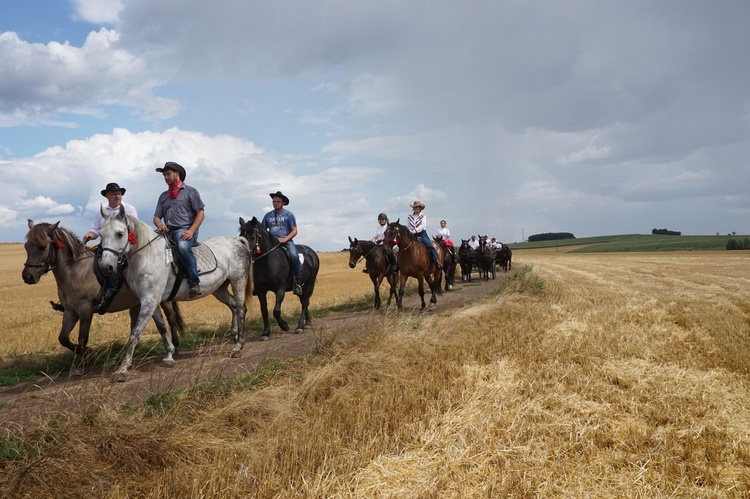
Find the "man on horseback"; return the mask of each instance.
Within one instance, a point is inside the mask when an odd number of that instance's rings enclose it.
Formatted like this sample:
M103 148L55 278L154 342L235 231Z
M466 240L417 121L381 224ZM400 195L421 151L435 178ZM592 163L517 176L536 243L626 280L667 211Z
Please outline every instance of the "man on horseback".
M289 198L278 191L269 194L272 199L273 210L266 213L261 223L262 226L267 229L272 237L276 238L278 242L286 251L292 268L294 280L293 293L298 296L302 296L303 292L300 284L302 281L302 266L298 255L298 251L293 239L298 233L296 218L292 212L283 207L289 204Z
M199 227L205 219L204 204L197 189L184 183L186 175L184 167L174 162L166 162L163 168L156 168L157 172L162 173L168 189L161 194L158 200L153 219L154 224L159 232L169 232L173 240L176 244L189 279L189 298L200 296L200 280L198 275L196 259L191 248L197 243Z
M437 270L442 270L443 267L439 260L437 252L430 240L427 230L427 221L426 216L422 212L426 206L419 201L415 200L413 204L409 206L413 209L413 213L407 216L407 226L409 230L423 242L425 246L430 252L435 262Z
M105 188L101 191L101 195L108 199L108 204L104 209L106 214L118 213L121 205L125 210L125 213L136 218L138 217L136 207L121 201L127 189L119 187L119 184L113 182L107 184ZM99 281L103 284L98 296L94 300L94 304L98 306L97 312L101 315L105 313L121 286L123 281L122 274L117 272ZM89 241L99 238L99 233L104 222L104 217L99 209L88 232L83 236L82 241L85 244Z

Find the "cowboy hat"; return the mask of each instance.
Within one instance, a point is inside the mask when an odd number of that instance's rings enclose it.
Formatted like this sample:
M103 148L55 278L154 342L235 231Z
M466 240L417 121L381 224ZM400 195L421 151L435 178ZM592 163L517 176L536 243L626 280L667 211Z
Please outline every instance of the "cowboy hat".
M121 188L117 183L108 183L105 189L101 191L101 195L106 197L106 193L110 191L119 191L124 195L126 191L126 189L125 188Z
M419 207L424 210L425 209L425 205L419 201L417 200L416 200L409 206L413 209L417 207Z
M184 181L186 177L186 172L184 168L179 164L175 162L166 162L163 168L156 168L156 172L162 173L166 170L171 170L177 172L181 181Z
M283 205L285 206L289 204L289 198L283 194L282 195L281 191L277 191L277 192L269 194L271 198L278 197L282 199L283 201Z

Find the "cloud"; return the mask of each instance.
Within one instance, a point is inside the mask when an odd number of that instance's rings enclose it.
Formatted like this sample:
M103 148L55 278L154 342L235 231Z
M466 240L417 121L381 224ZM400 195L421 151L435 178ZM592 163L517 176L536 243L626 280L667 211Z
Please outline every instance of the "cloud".
M155 95L153 90L164 83L150 74L144 61L130 53L117 47L119 35L116 31L103 28L96 32L91 32L81 48L66 43L51 42L47 44L29 43L20 39L15 32L0 33L0 73L4 75L0 82L0 126L36 125L55 126L71 126L70 118L61 120L60 117L104 116L107 107L116 105L133 107L148 120L172 118L180 110L180 104L176 100Z

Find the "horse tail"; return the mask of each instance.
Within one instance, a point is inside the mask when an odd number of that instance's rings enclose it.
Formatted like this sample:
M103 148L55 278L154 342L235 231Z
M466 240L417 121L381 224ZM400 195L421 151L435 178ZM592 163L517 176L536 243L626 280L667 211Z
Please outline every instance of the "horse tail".
M184 336L186 329L186 325L184 319L182 315L181 310L177 301L173 301L171 302L174 314L175 326L180 336Z

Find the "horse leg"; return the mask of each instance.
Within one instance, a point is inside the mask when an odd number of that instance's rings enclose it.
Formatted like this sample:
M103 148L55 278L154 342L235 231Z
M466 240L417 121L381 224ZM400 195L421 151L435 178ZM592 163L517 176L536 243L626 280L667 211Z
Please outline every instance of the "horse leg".
M405 285L407 278L409 277L402 273L400 276L399 288L396 297L397 306L399 311L403 311L403 299L405 292Z
M87 346L91 326L93 317L93 312L89 310L89 313L82 315L78 315L78 342L74 349L77 358L75 364L75 366L71 372L74 375L82 375L85 371L86 363L90 354L90 350Z
M154 314L154 312L158 305L157 299L141 300L141 308L137 316L135 323L131 328L131 332L125 350L125 354L113 376L114 381L125 381L129 369L132 365L132 361L135 349L139 341L142 332Z
M245 283L241 282L231 282L234 295L229 292L230 281L225 281L213 294L220 302L228 306L232 314L231 332L234 344L231 354L232 359L240 357L244 342L243 335L246 312L246 308L244 304L244 295Z
M258 298L260 306L262 319L264 325L264 329L261 335L261 340L267 340L271 334L270 327L267 300L266 292L260 292L256 294Z
M304 332L304 328L306 319L309 320L309 315L308 311L310 299L308 293L304 293L299 297L301 305L301 312L297 327L294 332L298 334Z
M277 322L280 328L285 332L289 330L289 326L287 322L283 318L281 312L282 301L284 300L285 292L282 288L282 290L276 292L276 298L274 307L273 311L273 315Z
M163 359L164 364L169 367L173 367L175 363L173 357L175 349L170 337L167 333L167 328L163 317L160 308L157 306L154 310L152 317L164 344L166 355ZM130 308L131 328L132 328L136 322L139 314L139 307Z
M160 306L170 329L172 343L174 347L174 353L177 354L179 346L179 337L184 331L185 327L178 304L176 301L162 303Z
M421 312L422 310L423 312L426 307L426 303L424 297L424 279L421 275L418 279L418 292L420 297L421 303Z
M381 305L381 300L379 292L380 282L382 281L382 277L377 276L373 274L369 274L374 287L374 296L375 294L374 307L375 309L379 309Z

